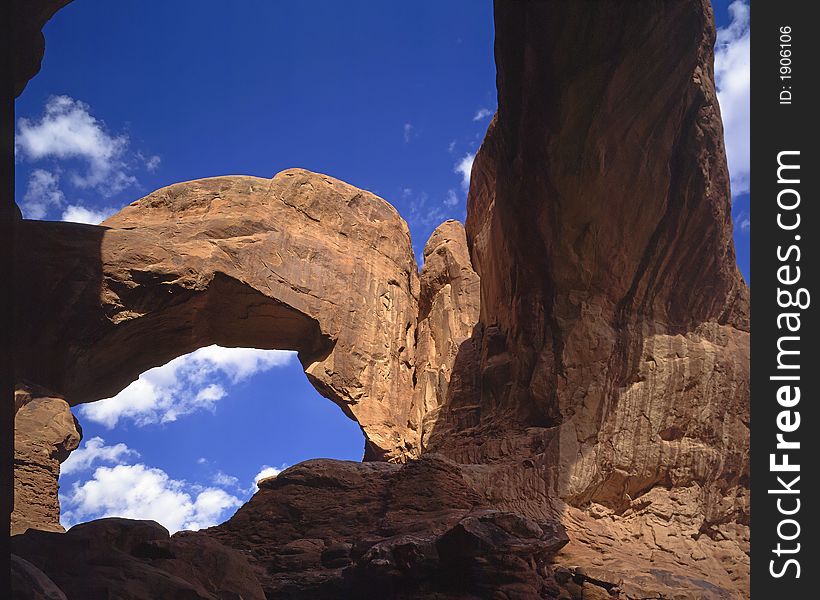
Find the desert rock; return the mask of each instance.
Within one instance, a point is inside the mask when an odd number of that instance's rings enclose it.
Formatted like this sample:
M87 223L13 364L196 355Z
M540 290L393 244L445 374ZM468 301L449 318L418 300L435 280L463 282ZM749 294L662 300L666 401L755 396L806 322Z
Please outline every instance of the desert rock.
M60 509L58 495L59 466L79 444L82 436L80 427L73 415L67 402L61 398L45 396L42 390L20 387L14 396L17 409L15 421L14 488L14 510L11 517L11 534L21 533L31 528L49 531L65 531L60 524Z
M297 350L310 382L363 427L368 462L306 461L261 484L259 492L227 522L211 530L149 541L160 546L147 562L109 535L100 544L116 547L126 576L200 598L216 592L199 581L194 549L218 543L242 553L266 594L286 598L498 598L669 597L703 600L739 600L748 596L749 506L749 291L735 264L728 174L713 72L714 18L707 0L575 3L496 0L495 9L498 110L473 164L466 227L447 221L430 236L419 275L406 224L386 201L330 177L292 168L270 179L234 175L181 183L154 192L98 226L18 221L16 373L76 405L113 395L146 369L208 344ZM16 538L19 552L69 594L65 577L44 567L45 557L79 542L74 528L65 535L32 531ZM161 562L176 538L190 557L172 568ZM232 575L223 590L239 585Z
M696 590L697 597L741 597L748 593L748 510L749 342L748 289L737 270L732 240L731 203L721 124L712 70L715 35L711 6L704 0L661 3L650 10L644 5L616 3L517 2L500 0L495 9L499 108L473 166L466 230L473 265L481 278L481 318L477 329L478 361L464 364L465 377L477 378L479 386L448 399L430 437L429 450L445 453L458 462L491 464L487 487L496 491L499 502L536 515L546 510L560 513L572 540L563 554L578 565L595 559L622 572L663 572L671 588ZM687 558L695 545L711 556L707 564ZM710 582L700 591L692 579ZM643 551L630 550L636 538Z
M22 221L18 231L19 271L16 369L19 377L56 390L73 405L114 395L147 369L208 344L298 351L307 375L316 388L361 425L367 440L367 458L402 459L412 390L418 275L407 226L393 207L379 197L327 176L293 168L270 179L239 176L213 178L177 184L157 191L125 208L100 226ZM53 315L45 322L38 316Z
M115 518L107 518L74 526L64 534L32 530L12 538L13 551L46 574L69 599L102 598L116 598L120 600L155 600L159 598L171 598L183 600L221 600L225 598L242 598L248 600L265 600L262 590L245 558L235 550L225 547L213 539L202 539L192 548L188 531L170 537L167 530L155 522Z

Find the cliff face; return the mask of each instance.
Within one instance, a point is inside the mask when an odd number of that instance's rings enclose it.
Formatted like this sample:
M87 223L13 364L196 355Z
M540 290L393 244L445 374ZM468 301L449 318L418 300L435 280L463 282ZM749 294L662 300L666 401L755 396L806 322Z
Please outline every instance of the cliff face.
M14 97L19 96L22 92L30 79L34 77L39 71L45 48L45 38L41 30L52 16L60 9L69 4L73 0L14 0L11 7L14 25L12 29L14 38L12 46L15 50L11 64L14 80Z
M481 277L481 316L477 334L479 360L463 367L479 384L446 400L429 446L461 462L490 463L498 470L492 486L503 504L522 505L537 513L547 504L566 517L572 539L599 540L567 546L567 560L578 560L592 548L601 564L634 572L633 555L646 571L683 564L706 581L746 590L748 537L749 332L748 291L737 269L732 243L731 204L719 109L712 75L714 28L709 2L615 3L495 2L499 108L473 166L466 230L474 267ZM615 544L600 543L603 522L612 530ZM728 552L730 566L718 577L714 568ZM531 455L537 477L517 463ZM699 559L703 548L713 548L718 561ZM642 540L634 550L623 538Z
M362 426L368 463L307 461L260 485L258 493L227 523L196 534L151 534L151 550L119 540L147 526L117 522L118 559L129 573L151 573L145 587L95 573L106 590L146 599L168 581L205 599L231 592L280 598L645 598L738 599L748 597L749 299L735 262L723 134L713 80L714 20L707 0L590 3L497 1L495 7L499 107L473 166L466 225L444 222L426 243L422 270L418 274L406 224L385 200L329 177L295 169L270 178L225 177L175 184L134 203L99 227L22 221L18 225L17 379L74 404L113 395L144 370L206 344L296 349L312 383ZM48 559L80 542L31 531L16 538L16 552L78 598L90 590L73 573L85 563L63 568ZM207 584L193 547L231 558L237 573L254 573L249 591L240 592L234 572ZM56 516L49 496L31 503L51 508L28 521L46 529ZM60 443L45 439L55 486ZM35 437L18 434L18 446Z

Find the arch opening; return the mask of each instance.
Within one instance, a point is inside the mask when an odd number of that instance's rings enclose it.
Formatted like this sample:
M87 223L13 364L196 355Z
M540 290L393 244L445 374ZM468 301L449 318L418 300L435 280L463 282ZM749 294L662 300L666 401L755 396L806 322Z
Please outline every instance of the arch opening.
M320 457L353 460L361 458L365 439L359 426L320 396L307 380L293 351L229 348L211 344L148 370L112 398L75 406L73 412L83 426L84 442L62 463L60 471L60 524L66 529L78 523L109 516L156 520L172 532L213 526L229 518L258 489L255 483L303 460Z

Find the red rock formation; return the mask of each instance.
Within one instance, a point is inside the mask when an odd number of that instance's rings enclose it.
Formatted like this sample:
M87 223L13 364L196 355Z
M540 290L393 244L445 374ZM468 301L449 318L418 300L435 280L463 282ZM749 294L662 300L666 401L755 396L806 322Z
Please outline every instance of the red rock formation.
M293 169L271 179L232 177L188 182L154 192L99 227L27 222L18 224L19 273L40 273L19 287L17 368L20 377L55 390L76 404L112 395L145 369L209 343L297 349L312 383L364 427L370 459L422 458L404 465L310 460L269 481L227 524L185 538L194 549L217 540L247 554L257 580L271 597L528 598L667 597L722 600L748 597L748 290L737 271L732 243L728 177L712 71L714 23L707 0L672 0L650 3L497 0L495 10L499 108L473 166L466 232L447 222L430 238L419 280L406 226L392 207L377 197L327 177ZM132 549L119 556L128 575L106 589L129 589L130 576L202 594L237 592L234 576L219 590L202 588L197 575L169 580L192 567L145 565ZM51 544L74 544L74 538L30 531L18 541L20 554L66 591L61 566L46 566Z
M312 384L362 426L367 442L367 458L400 459L404 451L412 384L418 277L407 225L385 200L332 178L293 168L270 179L251 177L221 177L177 184L157 191L127 207L100 226L24 221L18 225L18 295L16 368L18 377L54 390L74 405L114 395L145 370L206 345L296 350Z
M73 415L67 402L61 398L55 398L37 389L19 388L15 395L16 414L15 422L14 489L14 510L11 516L11 534L21 533L31 528L47 531L65 531L59 522L60 510L58 498L59 466L79 444L82 436L80 427Z
M407 437L423 452L439 415L439 407L445 402L451 382L455 360L460 353L464 354L463 345L468 344L479 317L479 279L471 265L464 228L461 222L450 220L437 227L424 247L424 262L420 275L420 288L417 331L415 345L414 395L410 415L412 435ZM454 381L455 387L461 385L461 381Z
M748 592L748 290L737 269L732 242L729 183L713 77L714 26L709 2L620 3L519 2L498 0L495 11L499 109L474 163L466 224L473 264L481 279L481 316L476 345L480 345L480 364L465 364L466 377L478 377L477 387L449 396L429 445L460 462L493 464L488 483L500 502L532 513L559 512L573 539L563 560L580 564L595 561L602 567L644 582L649 593L689 590L693 597L741 597Z
M220 600L240 597L244 600L264 600L265 596L248 563L242 554L211 539L200 537L192 538L192 532L182 532L169 538L168 530L155 522L108 518L74 526L64 534L32 530L12 538L12 550L37 569L49 574L40 578L46 582L50 579L69 600L112 598L119 600ZM20 589L15 589L15 597L21 597L30 586L19 580Z

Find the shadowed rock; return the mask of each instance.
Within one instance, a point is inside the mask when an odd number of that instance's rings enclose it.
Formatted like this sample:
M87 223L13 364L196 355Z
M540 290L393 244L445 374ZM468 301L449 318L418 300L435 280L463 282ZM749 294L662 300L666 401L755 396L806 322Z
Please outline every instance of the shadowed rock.
M708 0L637 3L498 0L495 5L498 110L473 165L466 226L473 266L482 279L480 324L451 377L468 382L442 406L427 447L461 462L489 464L487 483L499 503L532 515L559 514L572 539L561 559L575 565L596 561L601 566L658 584L644 596L690 588L696 598L743 597L748 591L749 292L737 268L732 239L731 202L720 115L713 78L714 21ZM683 585L661 571L690 578ZM712 582L699 587L693 579Z
M401 459L412 391L418 277L407 226L392 206L375 195L326 176L293 169L269 179L235 176L180 183L157 191L123 209L100 226L22 221L18 231L17 378L33 381L65 397L73 405L114 395L147 369L207 345L297 350L307 375L316 388L361 425L367 440L367 458Z
M155 600L159 598L201 600L221 600L225 599L264 600L265 596L245 558L237 551L226 547L212 539L199 538L192 544L191 532L182 532L170 537L167 530L156 522L114 518L108 518L77 525L64 534L31 530L12 539L13 551L44 572L69 599L116 598L120 600Z
M75 404L113 395L148 368L208 344L296 349L310 381L363 427L367 459L409 463L308 461L262 483L260 490L228 523L184 538L193 550L216 540L245 554L269 598L599 598L608 595L733 600L748 596L749 298L733 254L729 183L713 71L714 18L707 0L671 0L649 3L496 0L495 8L498 109L473 166L466 229L451 221L439 227L425 247L425 264L418 276L407 226L387 202L330 177L292 169L269 179L234 176L180 183L150 194L99 226L18 222L17 371L21 381L34 382ZM183 594L214 592L160 564L165 545L146 556L126 550L124 588L132 576ZM28 531L18 552L62 586L60 575L42 566L51 544L76 544L77 536Z

